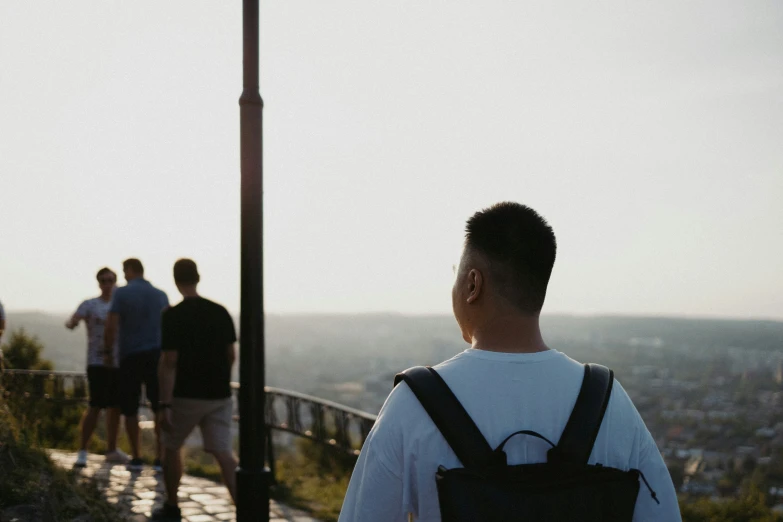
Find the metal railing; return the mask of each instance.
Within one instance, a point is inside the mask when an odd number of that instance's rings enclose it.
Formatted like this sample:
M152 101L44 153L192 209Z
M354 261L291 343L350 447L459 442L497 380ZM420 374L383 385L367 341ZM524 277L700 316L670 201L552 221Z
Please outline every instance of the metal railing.
M268 429L290 433L353 455L358 454L377 416L341 404L297 392L266 386L266 425ZM85 403L89 400L87 377L84 373L72 372L6 369L0 372L0 392L6 399L15 396L31 400L40 400L71 403ZM234 420L239 421L237 394L240 387L239 383L231 382L234 395Z

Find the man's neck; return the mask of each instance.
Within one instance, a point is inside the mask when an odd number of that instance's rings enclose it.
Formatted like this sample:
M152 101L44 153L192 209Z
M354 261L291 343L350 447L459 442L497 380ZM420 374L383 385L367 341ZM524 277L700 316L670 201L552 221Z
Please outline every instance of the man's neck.
M182 286L178 288L184 299L190 298L194 298L199 297L196 286Z
M105 292L101 294L100 299L104 301L105 302L109 302L111 301L112 293L110 292Z
M510 353L534 353L549 350L542 337L540 330L538 317L522 316L518 314L509 314L495 317L488 320L479 327L475 328L472 335L472 348L481 350Z

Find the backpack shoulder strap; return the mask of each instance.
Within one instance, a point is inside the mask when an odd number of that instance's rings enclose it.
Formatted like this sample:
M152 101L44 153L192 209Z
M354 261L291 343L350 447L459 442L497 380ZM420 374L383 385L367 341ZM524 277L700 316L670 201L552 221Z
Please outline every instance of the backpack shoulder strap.
M585 364L584 379L574 407L566 426L556 447L551 449L548 454L548 462L567 462L580 465L587 465L607 407L614 381L613 372L604 366L596 364Z
M494 452L474 422L440 375L430 367L418 366L395 375L394 386L404 380L410 388L442 434L465 468L481 468L494 462Z

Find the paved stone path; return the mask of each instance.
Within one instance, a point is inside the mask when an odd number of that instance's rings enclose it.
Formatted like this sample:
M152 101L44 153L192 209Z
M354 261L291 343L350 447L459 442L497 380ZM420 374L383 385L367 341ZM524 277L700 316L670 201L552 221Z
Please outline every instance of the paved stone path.
M84 476L92 478L103 492L108 502L119 505L126 515L126 520L137 522L147 521L152 510L162 504L165 496L162 475L154 472L150 467L140 472L131 472L126 470L124 465L107 463L101 455L89 455L88 464L80 473ZM184 521L192 522L235 521L235 508L225 487L208 479L193 477L184 475L179 490L179 503ZM270 501L270 522L319 522L303 512L285 506L275 501ZM56 450L52 450L48 453L56 464L67 469L71 469L76 459L76 453Z

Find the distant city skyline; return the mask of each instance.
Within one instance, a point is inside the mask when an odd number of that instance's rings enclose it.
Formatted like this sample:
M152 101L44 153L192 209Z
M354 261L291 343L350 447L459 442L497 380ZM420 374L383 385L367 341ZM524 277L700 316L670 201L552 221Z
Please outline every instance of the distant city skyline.
M268 313L450 313L451 265L457 261L465 220L477 210L503 200L520 201L538 210L554 227L560 246L543 314L764 318L783 320L783 146L783 3L659 2L652 4L515 3L454 1L447 4L301 1L261 3L261 92L265 102L266 305ZM81 300L99 293L94 273L105 265L120 273L123 258L140 257L150 280L178 301L170 270L179 256L196 259L202 275L201 293L239 311L239 97L241 90L241 4L198 1L111 3L14 0L0 4L0 300L8 311L72 312Z

